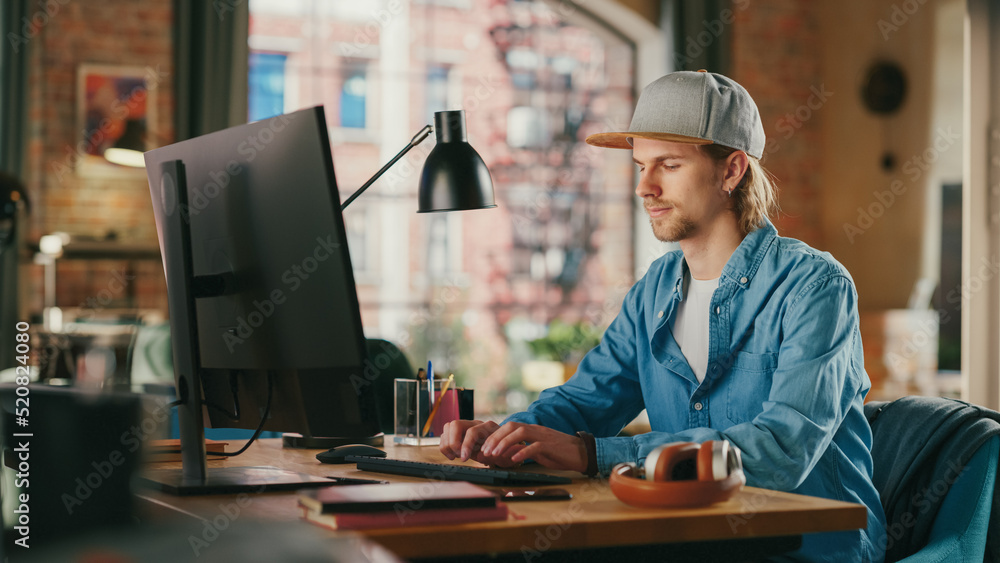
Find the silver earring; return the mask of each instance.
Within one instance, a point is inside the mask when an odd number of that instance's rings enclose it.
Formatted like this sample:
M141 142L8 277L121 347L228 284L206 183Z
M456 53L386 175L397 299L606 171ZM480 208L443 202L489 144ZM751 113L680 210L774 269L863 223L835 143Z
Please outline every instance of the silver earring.
M729 197L731 198L733 193L733 189L730 189L728 193Z

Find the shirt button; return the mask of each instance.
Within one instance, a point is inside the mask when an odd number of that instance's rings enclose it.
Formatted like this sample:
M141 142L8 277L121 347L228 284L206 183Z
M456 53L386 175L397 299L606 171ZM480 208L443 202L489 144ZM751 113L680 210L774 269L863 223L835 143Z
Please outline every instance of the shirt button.
M720 313L721 309L718 305L715 309L715 313L718 314Z
M740 282L740 283L745 284L748 282L748 278L746 277L741 277Z
M701 411L703 408L703 406L701 402L698 402L694 404L694 407L696 411Z
M663 317L665 313L666 312L662 311L663 310L659 311L657 315L659 319L660 318L664 318Z

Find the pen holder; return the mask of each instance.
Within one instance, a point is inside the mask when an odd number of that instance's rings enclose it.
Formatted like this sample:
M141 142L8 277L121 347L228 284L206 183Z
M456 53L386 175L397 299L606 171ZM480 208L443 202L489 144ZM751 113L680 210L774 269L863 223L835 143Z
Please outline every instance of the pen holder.
M394 425L395 443L406 445L435 445L440 443L440 435L445 424L450 421L458 419L473 419L473 389L456 388L453 384L441 397L441 392L446 380L434 380L434 404L440 403L433 417L428 433L424 434L423 430L434 407L431 402L427 380L405 379L395 379L394 410Z

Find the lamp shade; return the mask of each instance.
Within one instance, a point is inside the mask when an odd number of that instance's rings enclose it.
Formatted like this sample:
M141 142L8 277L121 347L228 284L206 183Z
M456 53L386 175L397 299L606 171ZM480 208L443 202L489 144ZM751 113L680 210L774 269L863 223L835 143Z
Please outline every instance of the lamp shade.
M467 141L464 110L435 112L435 129L437 144L427 157L421 174L418 197L418 213L470 210L496 207L491 175L483 160Z
M146 148L144 139L146 131L144 120L128 119L122 136L112 146L104 151L104 158L110 162L124 166L140 168L145 166L143 152Z

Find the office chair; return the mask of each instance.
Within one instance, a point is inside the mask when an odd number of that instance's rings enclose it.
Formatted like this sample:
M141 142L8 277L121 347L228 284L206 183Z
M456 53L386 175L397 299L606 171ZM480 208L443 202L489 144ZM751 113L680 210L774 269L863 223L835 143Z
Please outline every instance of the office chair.
M914 563L946 561L968 561L983 562L990 517L996 484L997 460L1000 455L1000 437L994 436L981 446L965 466L965 470L951 486L931 527L927 545L915 554L900 560L901 562Z
M395 379L415 379L416 375L406 355L394 344L388 341L380 339L366 339L368 362L365 372L365 378L375 386L376 410L379 420L380 430L387 434L394 433L394 407Z
M1000 557L1000 490L996 486L997 467L1000 456L1000 413L957 400L931 397L906 397L890 402L873 402L865 405L865 412L873 431L872 453L874 464L873 481L880 495L887 519L886 538L881 538L886 546L886 561L904 561L911 563L950 561L993 561Z

